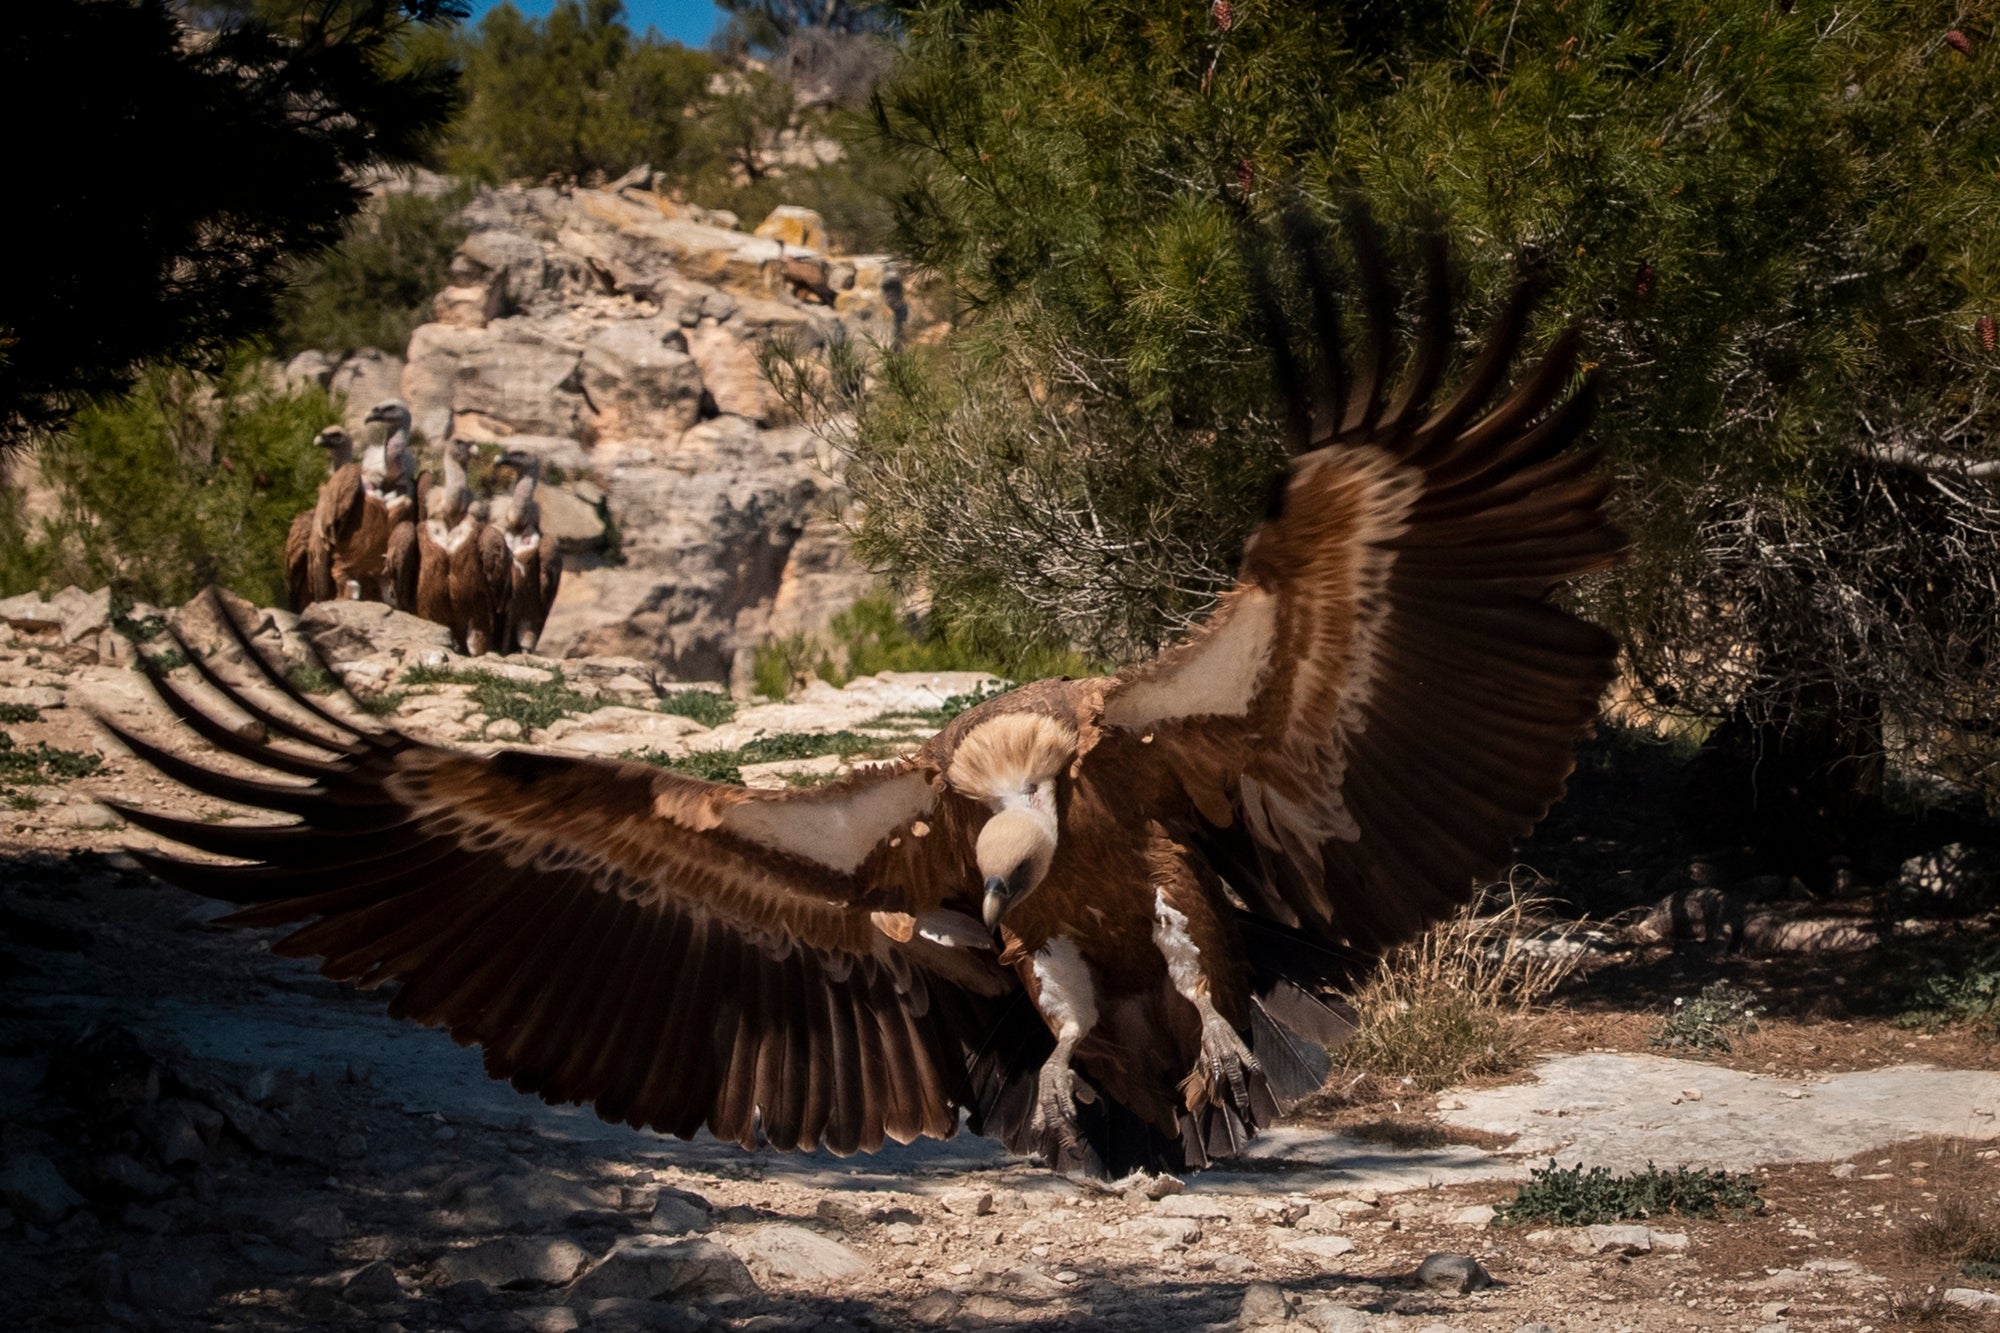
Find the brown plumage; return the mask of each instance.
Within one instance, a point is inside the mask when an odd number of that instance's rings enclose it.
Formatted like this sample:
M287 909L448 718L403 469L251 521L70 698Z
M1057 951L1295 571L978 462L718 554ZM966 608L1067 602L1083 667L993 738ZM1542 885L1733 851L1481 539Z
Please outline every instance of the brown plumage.
M398 981L391 1010L484 1046L488 1070L552 1101L590 1101L608 1120L842 1153L970 1124L1063 1167L1187 1169L1228 1153L1321 1080L1344 1026L1325 996L1368 960L1463 902L1558 796L1612 667L1613 641L1547 602L1552 585L1611 563L1620 548L1589 453L1569 452L1588 415L1589 387L1566 398L1575 349L1569 335L1490 408L1521 336L1527 302L1516 300L1448 403L1428 406L1450 346L1445 264L1433 253L1424 326L1401 388L1388 395L1392 301L1362 232L1371 354L1351 382L1340 371L1329 297L1309 272L1322 332L1318 377L1282 365L1302 446L1246 550L1240 582L1188 642L1116 678L1030 684L962 714L915 755L819 790L749 791L633 764L520 752L468 755L336 718L266 671L305 721L237 701L289 746L249 741L156 681L173 710L218 748L304 783L259 782L202 769L131 737L138 755L203 793L295 817L263 828L184 821L120 806L134 825L242 864L218 866L135 852L168 879L244 906L236 922L296 927L277 947L365 985Z
M560 548L545 541L540 530L540 507L535 495L539 480L540 458L531 456L517 461L523 472L499 521L510 559L508 574L509 597L503 634L506 651L534 652L560 585L562 567Z
M313 508L296 516L289 528L285 551L288 592L293 610L301 611L314 602L332 600L342 595L335 573L336 548L352 538L364 520L365 487L359 465L352 460L352 440L346 431L334 425L318 432L313 446L327 450L331 475L318 489Z

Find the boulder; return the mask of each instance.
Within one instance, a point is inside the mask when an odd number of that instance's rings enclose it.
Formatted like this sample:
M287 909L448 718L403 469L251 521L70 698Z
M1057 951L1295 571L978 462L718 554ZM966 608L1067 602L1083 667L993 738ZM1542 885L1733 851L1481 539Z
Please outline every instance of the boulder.
M330 352L309 348L294 356L281 371L281 380L289 388L298 389L315 387L324 390L328 387L340 360Z
M778 1224L756 1227L733 1239L733 1246L758 1282L768 1284L777 1280L813 1284L857 1278L868 1271L869 1263L849 1247L802 1227Z
M437 1271L447 1282L478 1281L497 1289L534 1288L560 1285L570 1282L587 1263L589 1256L573 1242L559 1237L506 1236L443 1253L437 1261Z
M679 325L671 320L636 320L606 325L592 335L581 356L582 383L593 411L591 422L599 436L675 440L699 419L705 377Z
M677 1240L662 1236L642 1235L620 1239L609 1252L577 1277L567 1289L572 1304L616 1297L650 1301L671 1298L754 1296L759 1288L744 1263L724 1247L704 1239Z
M380 603L340 600L313 604L299 618L300 632L309 639L336 672L361 659L385 655L393 661L410 665L443 663L451 651L450 633L446 627Z
M686 330L686 346L699 370L700 381L719 411L764 425L774 421L783 406L775 390L766 378L759 363L757 346L733 323L721 326L706 321Z
M344 359L330 377L327 390L343 399L343 424L359 441L363 431L370 429L365 420L369 411L382 401L401 397L405 364L402 357L374 348L363 348Z
M824 220L817 211L800 206L780 205L772 210L754 230L754 236L776 239L788 247L801 248L823 253L828 249Z
M1420 1286L1462 1295L1490 1286L1492 1278L1476 1259L1466 1255L1440 1252L1428 1255L1419 1265L1411 1277Z

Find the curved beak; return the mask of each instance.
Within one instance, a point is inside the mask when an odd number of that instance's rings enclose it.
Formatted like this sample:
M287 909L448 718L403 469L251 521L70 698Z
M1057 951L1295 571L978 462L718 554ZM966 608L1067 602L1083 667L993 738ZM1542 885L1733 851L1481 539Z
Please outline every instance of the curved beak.
M1007 882L1003 877L993 876L985 880L982 916L988 931L996 928L1011 896Z

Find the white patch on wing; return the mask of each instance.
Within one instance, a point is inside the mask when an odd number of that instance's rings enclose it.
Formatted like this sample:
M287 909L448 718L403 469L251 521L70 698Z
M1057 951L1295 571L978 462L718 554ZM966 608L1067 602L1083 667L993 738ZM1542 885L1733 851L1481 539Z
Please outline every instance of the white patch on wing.
M923 938L947 947L972 948L992 952L996 942L980 921L966 914L941 908L919 913L915 918L916 932Z
M1156 908L1152 932L1153 940L1165 959L1169 976L1177 991L1192 1002L1200 1000L1205 990L1200 963L1200 951L1189 934L1187 916L1172 906L1164 888L1156 888Z
M774 800L752 800L730 806L721 815L720 828L769 848L848 874L858 869L887 837L917 816L929 813L935 799L927 775L914 770L896 776L880 779L828 797L810 793Z
M1116 687L1106 701L1103 716L1107 724L1139 731L1162 720L1206 715L1241 716L1248 712L1269 667L1276 626L1277 597L1260 589L1247 587L1233 596L1219 612L1211 632L1177 650L1137 678Z
M1071 938L1057 936L1032 956L1032 965L1038 985L1038 1008L1055 1028L1058 1039L1074 1041L1092 1029L1098 1021L1096 988L1090 967Z

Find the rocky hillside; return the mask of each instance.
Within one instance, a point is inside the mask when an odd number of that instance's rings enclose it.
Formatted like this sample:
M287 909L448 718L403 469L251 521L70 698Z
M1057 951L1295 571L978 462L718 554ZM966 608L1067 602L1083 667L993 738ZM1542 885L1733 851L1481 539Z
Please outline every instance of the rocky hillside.
M815 628L861 593L870 579L848 561L839 525L838 459L822 456L809 432L788 419L757 365L760 347L779 337L808 349L840 336L885 345L904 337L907 312L899 270L885 256L830 256L821 223L808 209L780 208L748 234L731 215L674 204L635 177L600 190L508 187L482 190L464 211L470 229L428 323L415 332L403 358L368 350L339 362L314 352L296 358L287 373L344 392L352 425L381 397L405 397L429 442L461 437L540 455L559 483L544 489L545 522L572 553L571 568L543 643L555 655L622 655L656 663L670 678L744 685L752 647L768 636Z

